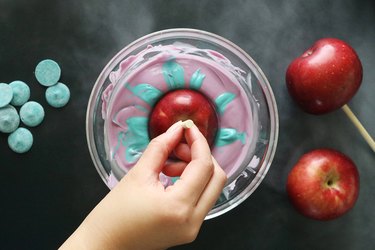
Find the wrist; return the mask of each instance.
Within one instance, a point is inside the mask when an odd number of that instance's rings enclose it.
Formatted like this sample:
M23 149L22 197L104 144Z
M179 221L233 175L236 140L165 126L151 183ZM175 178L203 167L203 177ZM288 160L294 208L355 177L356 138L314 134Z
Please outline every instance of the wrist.
M121 245L118 245L116 239L111 238L110 234L106 232L105 227L100 219L100 217L93 211L97 210L95 208L85 219L81 224L60 248L61 250L68 249L80 249L84 250L109 249L107 250L116 249L124 249L124 247L118 247Z

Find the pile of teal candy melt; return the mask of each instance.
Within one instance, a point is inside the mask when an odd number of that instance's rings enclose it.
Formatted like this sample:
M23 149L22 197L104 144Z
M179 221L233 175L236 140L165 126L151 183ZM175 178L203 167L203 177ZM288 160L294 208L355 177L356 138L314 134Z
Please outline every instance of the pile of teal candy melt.
M0 132L5 133L9 133L8 140L8 145L14 152L23 153L29 151L33 143L33 136L30 130L20 126L21 123L29 127L36 127L43 121L45 114L44 109L41 104L35 101L29 101L30 97L30 88L25 82L17 80L8 84L4 83L0 83ZM55 61L48 59L42 61L36 66L35 73L35 77L40 84L46 87L45 97L48 104L56 108L60 108L66 105L70 98L70 92L67 86L59 81L61 74L61 70L59 66ZM16 107L20 107L18 112Z

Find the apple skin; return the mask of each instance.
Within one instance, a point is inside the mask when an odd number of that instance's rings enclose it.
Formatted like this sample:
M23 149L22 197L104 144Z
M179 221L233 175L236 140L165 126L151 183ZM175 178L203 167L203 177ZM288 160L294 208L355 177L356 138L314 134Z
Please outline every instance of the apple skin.
M351 99L357 91L361 85L363 72L360 60L354 49L344 41L333 38L324 38L317 41L306 51L300 56L292 61L287 70L286 75L286 82L289 93L296 103L306 112L313 114L324 114L335 110L341 107Z
M150 115L149 122L149 130L150 138L153 138L163 133L172 125L176 122L182 120L182 121L190 119L193 121L200 131L205 137L211 146L214 142L218 127L218 121L215 108L211 102L202 94L194 90L186 89L180 89L178 90L174 90L167 93L156 103Z
M359 174L357 168L350 158L340 152L330 149L316 149L303 155L289 173L286 187L289 198L294 207L302 214L310 218L318 220L330 220L339 217L347 212L354 206L359 194Z

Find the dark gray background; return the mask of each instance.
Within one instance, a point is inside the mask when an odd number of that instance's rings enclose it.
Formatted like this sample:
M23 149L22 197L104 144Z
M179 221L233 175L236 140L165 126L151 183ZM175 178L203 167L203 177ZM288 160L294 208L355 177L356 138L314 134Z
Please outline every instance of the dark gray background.
M363 62L364 76L361 88L349 104L371 134L375 136L374 99L375 83L375 4L373 0L317 1L238 1L206 1L139 1L63 0L59 1L35 0L0 0L0 82L23 80L31 86L31 99L39 102L44 106L46 113L45 120L39 127L31 128L35 142L29 154L19 155L12 152L7 145L7 135L0 134L0 249L55 249L70 235L83 219L108 191L95 169L87 148L85 133L85 112L91 88L102 69L115 54L130 42L150 32L173 27L198 28L218 34L236 43L252 56L263 70L272 86L278 104L280 119L280 133L278 147L274 161L266 178L254 194L237 208L218 218L205 222L196 241L192 244L174 248L180 249L372 249L375 244L375 201L374 197L375 181L375 156L341 110L322 116L306 115L292 103L286 90L284 77L288 64L316 40L323 37L336 37L345 40L355 48ZM305 152L318 147L330 147L341 151L351 157L358 167L361 179L361 188L359 198L353 210L337 220L326 222L313 221L298 214L289 203L285 191L286 177L296 160ZM51 58L60 63L62 70L61 82L67 83L71 91L71 101L64 109L55 109L48 106L44 98L45 88L37 84L33 74L36 64L44 58Z

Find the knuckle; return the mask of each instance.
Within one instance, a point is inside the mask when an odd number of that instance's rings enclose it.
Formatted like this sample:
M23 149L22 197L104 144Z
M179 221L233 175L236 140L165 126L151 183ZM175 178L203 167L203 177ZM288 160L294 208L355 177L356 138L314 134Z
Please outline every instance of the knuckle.
M226 173L222 168L217 162L214 158L213 160L214 164L214 173L216 177L221 183L222 184L224 185L226 183L227 179L227 175Z
M220 167L219 168L218 175L223 185L224 184L225 184L227 180L227 176L223 169Z
M163 214L162 218L160 218L163 223L172 227L172 228L178 226L179 229L178 236L176 236L181 244L190 243L194 241L197 237L199 232L201 223L193 215L193 208L192 206L182 202L175 201L173 205L169 204L168 208L164 209L165 213Z
M203 164L201 165L206 166L207 169L213 169L214 166L212 158L210 155L205 156L207 157L203 157L199 158L200 164Z
M197 237L199 232L199 227L197 226L191 226L187 231L185 235L185 241L186 243L190 243L194 241Z
M155 138L151 140L149 144L149 147L159 150L162 153L166 155L169 155L169 151L166 143L165 143L161 141L157 138Z
M168 221L174 224L179 224L184 225L189 222L191 213L190 209L187 205L180 203L176 199L172 205L169 202L169 205L163 210L167 212L163 214L163 220Z
M188 206L184 205L176 208L173 215L175 221L179 224L189 224L191 213L190 209Z
M214 171L214 164L211 157L207 157L207 158L203 160L203 163L206 167L208 173L212 175Z

